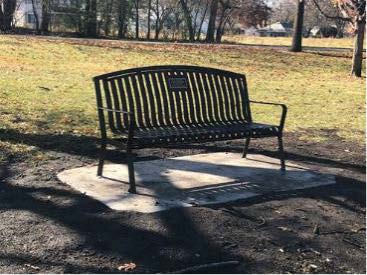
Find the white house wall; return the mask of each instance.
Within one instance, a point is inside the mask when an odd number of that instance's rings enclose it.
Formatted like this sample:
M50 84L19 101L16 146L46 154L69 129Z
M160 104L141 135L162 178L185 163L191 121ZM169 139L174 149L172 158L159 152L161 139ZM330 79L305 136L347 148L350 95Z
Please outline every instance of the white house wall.
M31 0L20 0L16 11L14 20L15 26L20 27L26 27L35 28L35 24L32 24L27 22L27 18L28 14L30 14L34 15L33 9L32 2ZM41 5L39 1L35 0L35 3L38 16L40 23L42 19L42 12Z

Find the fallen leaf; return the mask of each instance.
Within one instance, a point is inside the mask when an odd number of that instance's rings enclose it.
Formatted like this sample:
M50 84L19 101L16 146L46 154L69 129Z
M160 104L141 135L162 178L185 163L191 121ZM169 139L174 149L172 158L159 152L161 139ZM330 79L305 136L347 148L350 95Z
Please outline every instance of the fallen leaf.
M315 269L319 268L318 267L317 265L311 264L310 263L309 267L314 270Z
M292 230L286 227L276 227L279 229L283 231L290 231Z
M28 267L35 270L40 270L40 268L36 266L34 266L30 264L24 264L24 266Z
M127 272L135 269L136 268L136 264L134 263L128 263L124 264L118 267L118 270L121 271Z
M45 91L50 91L51 89L47 87L39 86L39 88Z

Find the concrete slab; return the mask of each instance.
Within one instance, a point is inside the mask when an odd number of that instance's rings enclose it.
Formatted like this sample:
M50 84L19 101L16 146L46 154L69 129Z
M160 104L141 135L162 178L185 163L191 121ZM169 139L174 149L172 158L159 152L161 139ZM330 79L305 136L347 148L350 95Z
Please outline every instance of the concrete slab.
M280 171L279 160L259 155L248 155L248 159L242 159L240 154L232 153L212 153L141 162L136 162L135 167L137 190L138 194L128 194L128 176L126 164L111 164L105 165L103 177L96 177L97 166L90 166L64 171L58 175L59 179L76 190L100 201L112 209L124 211L133 211L147 213L155 212L177 207L188 207L200 205L215 204L243 199L271 192L299 189L336 183L333 175L320 174L310 171L300 166L287 162L287 170L285 174Z

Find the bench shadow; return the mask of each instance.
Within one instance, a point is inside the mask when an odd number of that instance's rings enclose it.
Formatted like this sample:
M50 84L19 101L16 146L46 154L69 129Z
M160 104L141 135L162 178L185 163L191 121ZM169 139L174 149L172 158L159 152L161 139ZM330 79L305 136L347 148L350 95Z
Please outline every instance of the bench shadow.
M46 151L53 151L73 155L82 156L94 159L98 157L100 139L98 137L88 136L78 136L70 134L62 134L58 135L48 134L23 133L13 129L0 129L0 140L18 144L19 143L37 147ZM348 163L328 158L312 156L289 152L286 152L286 159L291 160L307 162L311 162L349 169L354 169L360 172L365 173L366 165L360 165ZM181 150L200 150L206 152L241 152L243 147L239 145L229 145L222 143L215 143L213 144L206 143L202 144L179 144L167 146L165 148ZM106 159L112 161L125 160L125 153L118 150L109 150ZM271 157L278 158L278 153L273 151L265 150L258 150L250 147L249 152L252 153L256 153ZM139 150L134 152L139 153L139 161L158 159L160 158L157 156L140 156Z
M301 154L294 153L286 151L286 160L294 161L311 162L328 165L339 168L353 169L358 171L364 173L366 168L366 165L353 164L327 158L313 156L309 156ZM184 144L180 145L170 146L176 149L193 149L204 150L208 152L232 152L237 153L242 151L243 147L239 145L229 145L227 144L221 147L217 145L207 144L191 144L189 145ZM255 149L250 147L248 153L254 153L263 155L275 158L278 158L278 153L275 151L266 150L262 149Z
M247 204L260 203L272 200L284 200L296 197L310 197L323 200L340 206L351 211L362 213L362 211L337 198L337 196L347 196L347 200L364 207L366 198L365 193L366 187L364 182L357 180L341 176L335 176L335 180L331 181L332 175L317 173L310 170L297 167L297 170L288 170L285 174L274 168L273 169L258 167L247 167L192 161L180 159L170 159L170 164L159 168L156 175L143 172L149 169L146 167L136 167L136 173L139 177L141 182L137 182L138 192L139 195L165 199L165 196L156 196L148 195L138 189L141 188L147 188L155 194L159 194L164 188L170 196L176 195L178 199L189 202L189 199L196 199L207 205L223 205L222 198L226 196L229 204ZM177 187L180 183L172 184L170 178L166 176L169 169L186 172L194 172L198 181L200 177L207 175L212 176L220 176L226 178L230 178L230 181L214 184L203 184L202 186L188 187ZM242 192L246 198L245 200L237 199L228 199L228 196L235 195ZM107 179L121 183L126 185L126 190L128 187L128 183L108 175ZM161 184L151 184L145 185L144 182L154 181ZM251 197L246 197L246 193ZM139 174L140 170L144 173ZM315 190L321 190L317 193Z

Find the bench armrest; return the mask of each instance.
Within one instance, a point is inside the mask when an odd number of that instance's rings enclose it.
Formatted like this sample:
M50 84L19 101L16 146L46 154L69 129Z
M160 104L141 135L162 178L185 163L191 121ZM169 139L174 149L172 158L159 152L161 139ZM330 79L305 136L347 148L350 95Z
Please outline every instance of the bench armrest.
M107 135L105 123L103 114L103 111L118 113L125 114L128 116L128 139L127 143L130 144L132 141L134 135L135 125L135 118L133 113L132 112L114 109L107 108L103 107L97 107L98 111L101 112L102 112L100 115L100 124L101 128L102 138L107 138Z
M282 131L284 127L286 117L287 113L287 106L284 104L269 102L253 101L251 100L248 102L256 104L269 105L277 106L282 108L282 113L280 121L279 126L280 131Z

